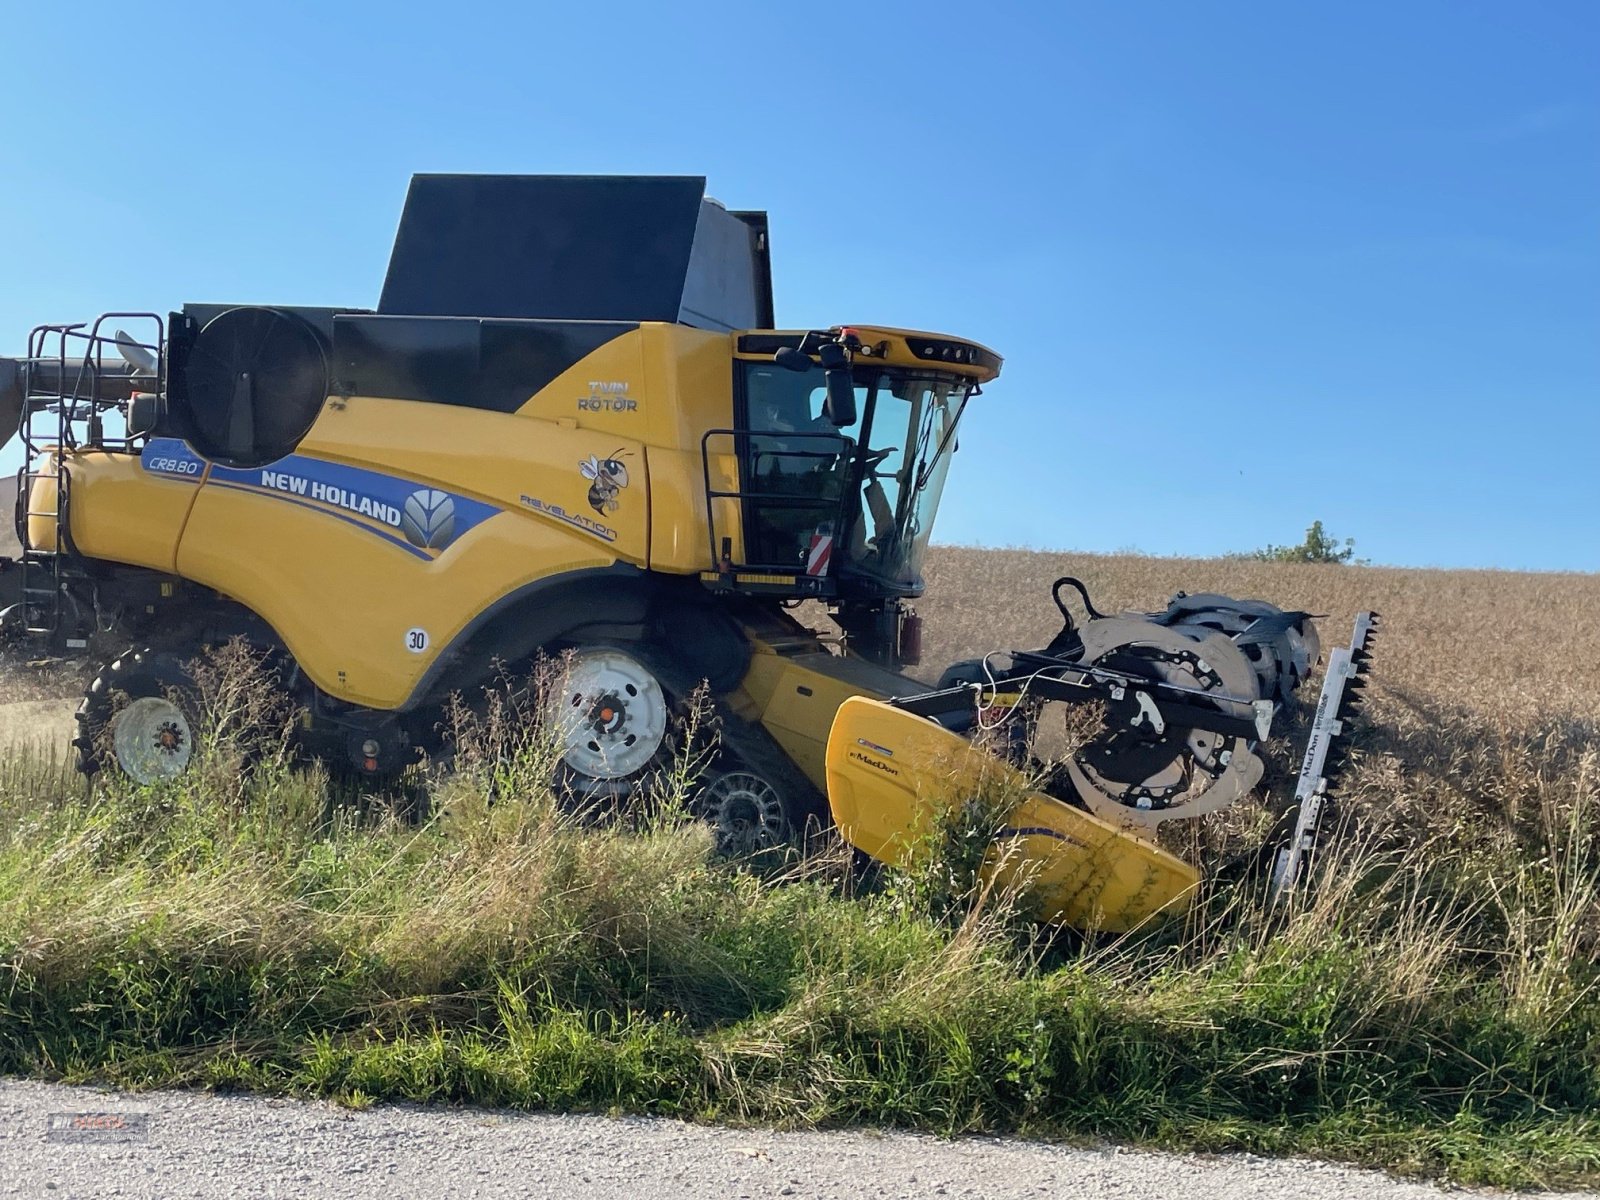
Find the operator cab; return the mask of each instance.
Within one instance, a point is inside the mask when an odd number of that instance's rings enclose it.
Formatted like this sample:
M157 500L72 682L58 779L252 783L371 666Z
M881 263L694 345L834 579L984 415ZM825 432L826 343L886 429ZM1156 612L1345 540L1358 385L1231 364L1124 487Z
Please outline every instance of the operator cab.
M878 601L921 595L923 563L961 418L968 400L999 373L1000 357L974 343L889 330L856 327L788 334L747 334L739 337L735 387L740 516L744 537L744 563L723 563L723 575L761 576L758 589L834 599Z

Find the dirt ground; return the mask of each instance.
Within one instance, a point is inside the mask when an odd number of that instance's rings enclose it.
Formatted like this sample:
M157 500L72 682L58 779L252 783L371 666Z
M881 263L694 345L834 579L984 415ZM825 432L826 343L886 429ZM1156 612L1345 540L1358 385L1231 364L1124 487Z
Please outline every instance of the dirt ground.
M77 705L77 699L53 699L0 701L0 757L10 757L22 752L45 755L66 753L73 728L73 714Z

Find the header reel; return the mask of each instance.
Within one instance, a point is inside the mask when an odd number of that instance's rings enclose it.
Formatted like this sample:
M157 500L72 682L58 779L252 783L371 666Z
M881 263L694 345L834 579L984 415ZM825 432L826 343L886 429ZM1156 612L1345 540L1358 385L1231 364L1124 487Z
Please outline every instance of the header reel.
M1175 596L1163 613L1098 613L1081 582L1065 577L1054 586L1064 628L1045 649L992 655L951 668L937 690L884 703L855 697L839 708L826 749L830 806L843 838L873 859L898 864L945 802L1005 801L1003 815L974 810L981 819L995 819L982 867L985 883L1006 882L1025 872L1027 902L1041 919L1095 931L1122 932L1183 912L1199 892L1203 871L1156 843L1161 823L1217 811L1257 786L1264 771L1257 749L1316 661L1320 642L1308 614L1217 595ZM1282 895L1302 873L1323 816L1328 784L1341 759L1341 722L1357 701L1375 615L1363 613L1350 646L1333 651L1296 794L1301 801L1294 841L1281 855L1273 893ZM1041 772L1032 746L1043 705L1054 702L1086 704L1088 735L1049 772ZM1077 589L1089 618L1080 625L1060 598L1066 587ZM957 736L977 732L994 738L1000 761Z
M1165 821L1199 816L1227 807L1254 789L1265 771L1255 748L1269 737L1274 716L1291 699L1319 655L1320 641L1309 613L1285 611L1263 601L1178 593L1161 613L1106 615L1095 609L1082 582L1066 576L1051 589L1064 621L1062 632L1043 650L1010 652L1008 666L996 667L996 655L951 667L935 692L894 701L899 708L931 717L955 731L997 731L1008 756L1019 762L1029 757L1041 707L1049 702L1102 704L1101 726L1062 763L1063 780L1072 797L1102 818L1149 837ZM1068 586L1080 594L1089 620L1080 626L1061 596Z

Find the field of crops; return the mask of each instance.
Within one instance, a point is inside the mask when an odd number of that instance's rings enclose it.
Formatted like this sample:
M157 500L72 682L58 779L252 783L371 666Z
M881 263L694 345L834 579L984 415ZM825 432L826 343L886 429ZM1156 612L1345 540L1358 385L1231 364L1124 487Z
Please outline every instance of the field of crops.
M934 553L929 576L927 661L934 665L990 649L1040 645L1059 624L1048 588L1062 574L1082 578L1102 611L1159 610L1177 589L1263 598L1318 614L1325 647L1347 640L1355 613L1373 608L1383 620L1356 766L1347 778L1345 811L1366 833L1382 833L1426 856L1461 858L1498 837L1534 838L1534 826L1594 794L1600 762L1600 679L1590 665L1600 663L1600 575L1438 571L942 548ZM1268 776L1268 794L1286 800L1290 787L1282 777ZM1585 814L1592 830L1600 820L1599 809Z
M1523 1185L1600 1181L1600 633L1600 577L1277 565L943 548L933 556L926 615L929 668L979 651L1044 644L1058 624L1047 587L1061 573L1084 578L1101 609L1161 607L1172 590L1221 590L1324 613L1325 641L1343 640L1356 610L1377 608L1385 622L1338 833L1305 897L1271 917L1249 864L1287 791L1287 745L1261 799L1189 828L1174 847L1217 870L1191 919L1140 938L1101 943L1043 935L1003 908L975 906L954 863L933 859L854 896L839 854L774 870L721 864L673 798L616 826L581 825L564 816L549 794L546 750L513 740L510 766L465 770L434 795L440 816L419 828L386 818L378 805L339 802L315 776L263 766L247 781L223 753L180 788L84 790L48 763L14 758L0 770L0 1072L327 1094L357 1105L388 1098L652 1112L793 1125L849 1122L1327 1155L1467 1181Z

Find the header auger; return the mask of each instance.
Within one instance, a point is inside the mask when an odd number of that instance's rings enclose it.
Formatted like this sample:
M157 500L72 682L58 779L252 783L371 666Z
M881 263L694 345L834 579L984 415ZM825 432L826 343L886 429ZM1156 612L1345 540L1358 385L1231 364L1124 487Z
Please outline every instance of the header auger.
M1101 725L1020 808L1001 838L1039 865L1040 914L1084 926L1124 929L1187 903L1197 873L1153 844L1157 825L1232 804L1262 778L1257 749L1320 655L1312 618L1259 601L1178 594L1162 612L1101 615L1076 580L1055 587L1064 627L1046 646L953 665L933 689L902 673L919 662L922 568L961 419L1003 365L989 348L958 337L859 323L806 330L774 329L767 216L711 202L699 177L420 176L413 178L377 309L191 304L169 317L122 315L35 330L24 359L0 362L0 420L16 423L24 448L16 524L23 548L4 625L31 650L104 663L79 713L81 765L151 782L189 769L198 725L186 705L186 666L203 646L241 637L272 659L303 712L301 749L338 771L381 782L450 751L440 728L446 703L546 654L568 663L550 712L563 752L558 785L601 803L646 787L669 749L672 716L704 680L723 731L699 804L726 852L758 851L828 816L860 850L893 862L943 793L1027 763L1041 705L1094 702ZM820 601L839 632L825 639L790 615L795 600ZM971 734L998 726L997 755L969 750Z

